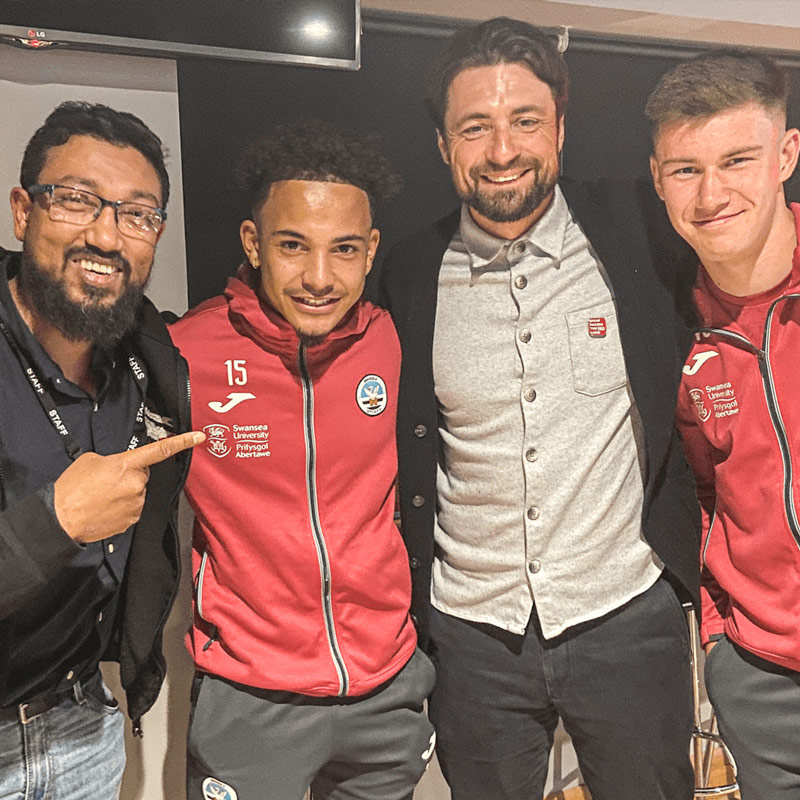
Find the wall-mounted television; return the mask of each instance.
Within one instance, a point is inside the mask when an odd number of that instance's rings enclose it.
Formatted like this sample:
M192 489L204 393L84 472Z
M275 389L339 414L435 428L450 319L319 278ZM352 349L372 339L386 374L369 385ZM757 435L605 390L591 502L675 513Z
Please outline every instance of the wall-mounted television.
M56 46L174 57L189 55L353 69L360 67L360 0L0 0L0 40L32 49L49 49Z

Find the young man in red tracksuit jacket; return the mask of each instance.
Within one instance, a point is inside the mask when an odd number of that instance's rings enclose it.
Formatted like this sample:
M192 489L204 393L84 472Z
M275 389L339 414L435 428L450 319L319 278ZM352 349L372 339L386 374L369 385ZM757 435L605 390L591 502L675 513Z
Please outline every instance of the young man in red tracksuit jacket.
M678 411L679 428L697 480L703 515L703 612L701 632L706 654L706 684L724 737L738 764L742 799L795 800L800 796L800 453L799 355L800 351L800 205L786 206L783 184L795 169L800 148L800 132L786 129L787 73L768 57L743 51L717 51L681 64L665 75L647 103L654 136L653 177L675 228L695 250L701 261L693 294L700 328L684 368Z
M171 328L172 337L189 363L193 424L208 435L187 478L186 493L196 516L193 543L194 621L187 642L198 668L188 746L188 795L191 800L301 800L310 785L316 798L409 799L433 751L433 733L421 707L433 684L433 666L418 649L410 614L410 576L406 550L393 520L396 470L395 419L400 363L399 343L388 314L360 298L380 235L372 226L373 206L398 184L388 164L365 140L308 125L281 129L246 152L240 173L251 200L252 218L241 224L241 239L247 259L222 295L203 303Z

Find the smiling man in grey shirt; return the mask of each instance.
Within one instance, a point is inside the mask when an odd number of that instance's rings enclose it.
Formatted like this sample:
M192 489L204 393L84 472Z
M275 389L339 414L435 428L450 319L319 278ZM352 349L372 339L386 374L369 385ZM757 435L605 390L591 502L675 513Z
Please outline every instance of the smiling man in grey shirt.
M691 715L687 628L678 595L697 598L697 520L692 486L676 439L673 420L681 351L689 344L672 290L679 261L669 261L656 200L631 187L558 185L567 87L567 70L554 42L528 24L500 18L459 32L434 68L427 101L438 128L439 146L463 203L461 210L397 247L387 260L381 279L382 299L394 316L404 351L398 420L401 506L414 583L413 609L423 643L427 641L439 674L429 708L439 736L438 754L454 800L528 800L542 796L555 726L560 717L572 738L593 800L689 800L694 791L688 755Z
M522 636L535 606L544 636L552 639L574 625L599 618L647 590L661 574L662 562L640 534L643 488L636 438L637 409L630 395L612 294L601 265L572 216L559 188L541 220L513 241L500 241L478 226L465 206L459 228L445 254L440 271L433 358L435 386L443 420L440 429L444 458L437 477L438 511L435 536L439 548L433 566L432 598L434 607L453 616L491 624ZM527 401L522 387L535 387L537 397ZM595 320L598 336L590 335L589 320ZM491 520L492 539L486 540L486 520Z

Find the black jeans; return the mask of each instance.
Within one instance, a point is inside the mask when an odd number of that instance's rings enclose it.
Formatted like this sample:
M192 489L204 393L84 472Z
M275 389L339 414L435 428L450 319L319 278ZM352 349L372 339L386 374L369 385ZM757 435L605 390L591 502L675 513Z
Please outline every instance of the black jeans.
M544 640L534 611L524 636L514 635L487 624L469 622L432 610L431 639L438 679L428 707L438 736L437 755L455 800L535 800L543 795L554 731L560 716L575 746L581 771L593 800L690 800L693 796L693 776L689 759L692 712L688 629L683 610L671 586L662 578L645 592L605 617L574 627L555 639Z

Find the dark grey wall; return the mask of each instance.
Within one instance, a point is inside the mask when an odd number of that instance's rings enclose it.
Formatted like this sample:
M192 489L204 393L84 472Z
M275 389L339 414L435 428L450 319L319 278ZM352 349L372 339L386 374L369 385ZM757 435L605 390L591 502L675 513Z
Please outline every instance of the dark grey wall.
M245 145L274 123L315 117L353 128L380 131L387 151L405 178L405 190L391 206L380 213L377 222L383 236L381 251L451 209L456 201L436 146L433 126L422 107L421 96L427 69L458 21L365 11L361 70L356 72L193 59L180 60L178 68L190 306L220 291L242 258L237 228L247 213L230 180L232 164ZM566 57L571 71L571 97L567 112L564 174L578 178L603 176L634 177L648 173L649 137L642 110L649 94L663 71L700 48L674 43L606 39L573 34ZM789 121L800 125L800 61L789 62L796 90ZM788 190L790 197L800 197L795 178Z

